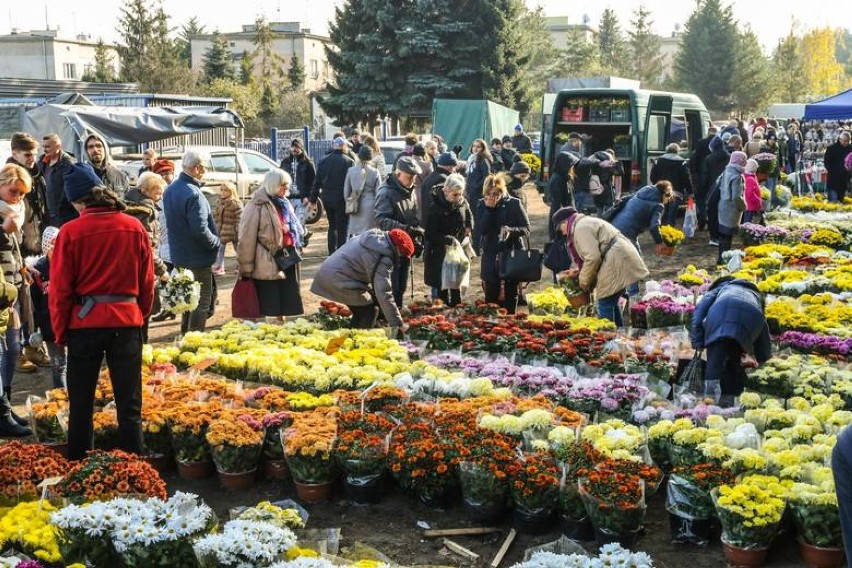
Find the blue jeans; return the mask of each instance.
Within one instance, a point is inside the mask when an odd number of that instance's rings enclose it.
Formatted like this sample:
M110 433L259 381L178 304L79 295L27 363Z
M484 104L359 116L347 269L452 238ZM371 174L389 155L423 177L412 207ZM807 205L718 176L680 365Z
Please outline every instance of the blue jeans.
M839 435L832 453L831 464L834 477L840 515L844 545L848 551L852 545L852 428L846 427ZM852 555L847 555L847 567L852 568Z
M594 207L594 202L590 193L586 192L574 192L573 197L574 202L574 206L577 211L582 213L586 210Z
M615 294L606 298L598 299L597 306L598 317L605 319L608 319L616 324L619 328L624 326L622 313L619 305L619 301L624 292L623 289Z

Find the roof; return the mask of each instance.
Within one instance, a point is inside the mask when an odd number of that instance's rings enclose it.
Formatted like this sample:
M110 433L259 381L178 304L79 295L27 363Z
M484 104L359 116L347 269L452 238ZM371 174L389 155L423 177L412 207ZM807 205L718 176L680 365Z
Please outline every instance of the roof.
M805 108L804 120L844 120L852 118L852 89L848 90L818 102L806 105Z

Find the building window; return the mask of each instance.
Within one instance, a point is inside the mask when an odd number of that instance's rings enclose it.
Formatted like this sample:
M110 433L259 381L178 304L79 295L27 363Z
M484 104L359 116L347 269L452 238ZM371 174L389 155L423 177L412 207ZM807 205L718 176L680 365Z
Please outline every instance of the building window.
M316 80L319 76L319 64L318 60L313 59L310 61L311 67L311 78Z
M63 77L66 79L76 79L76 65L72 63L63 63Z

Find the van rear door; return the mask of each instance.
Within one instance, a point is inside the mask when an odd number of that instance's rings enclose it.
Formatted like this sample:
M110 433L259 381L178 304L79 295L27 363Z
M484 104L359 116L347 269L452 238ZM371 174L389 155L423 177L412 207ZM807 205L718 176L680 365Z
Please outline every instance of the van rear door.
M665 147L670 142L671 120L673 101L673 97L669 95L657 94L649 95L644 127L644 162L640 185L649 183L649 176L651 167L658 157L665 153Z

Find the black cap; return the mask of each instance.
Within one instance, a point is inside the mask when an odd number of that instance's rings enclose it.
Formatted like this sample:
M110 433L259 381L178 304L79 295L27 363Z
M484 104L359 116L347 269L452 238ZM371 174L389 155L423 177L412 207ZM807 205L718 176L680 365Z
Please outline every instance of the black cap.
M531 173L531 169L529 165L522 160L514 162L511 167L509 173L512 175L525 173L527 174Z
M412 157L407 156L403 156L398 159L396 166L396 170L413 175L417 175L422 174L422 170L420 166L416 163Z
M437 159L437 166L452 167L458 165L458 160L456 154L453 152L446 152L439 155Z

